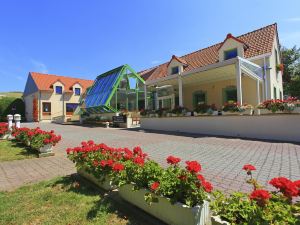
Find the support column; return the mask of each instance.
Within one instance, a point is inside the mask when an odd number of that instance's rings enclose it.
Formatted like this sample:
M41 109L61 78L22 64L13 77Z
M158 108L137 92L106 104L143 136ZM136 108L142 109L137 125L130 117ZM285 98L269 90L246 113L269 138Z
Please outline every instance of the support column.
M157 89L154 95L155 97L155 109L159 109L159 105L158 96Z
M270 98L270 97L268 93L268 85L269 81L268 83L267 72L267 68L266 59L264 56L264 92L265 100L271 99Z
M257 90L257 104L260 104L261 101L260 96L260 83L258 79L257 81L257 88L256 86Z
M148 101L147 96L147 87L145 83L144 85L144 106L145 110L148 108L148 104L147 99Z
M243 104L242 98L243 100L242 93L242 86L241 71L240 61L239 58L237 58L238 60L236 64L236 80L237 84L236 82L237 90L237 102L241 103L240 104L240 105L244 105Z
M182 78L180 74L179 73L178 80L178 84L179 90L178 88L179 92L179 106L182 107L183 107L183 97L182 82Z

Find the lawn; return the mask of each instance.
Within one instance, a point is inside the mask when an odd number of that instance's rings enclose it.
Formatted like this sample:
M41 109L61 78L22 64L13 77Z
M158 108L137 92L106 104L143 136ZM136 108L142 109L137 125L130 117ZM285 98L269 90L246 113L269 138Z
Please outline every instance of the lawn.
M22 146L16 142L12 141L2 140L0 140L0 162L3 161L19 160L24 159L33 158L38 156L36 152L27 148Z
M62 177L32 185L22 187L12 192L0 192L0 224L51 224L56 225L60 224L64 225L69 224L87 225L91 224L110 225L122 225L126 224L130 225L145 224L144 222L138 221L134 215L134 220L131 215L128 217L118 211L116 205L112 199L87 182L73 175L73 176Z

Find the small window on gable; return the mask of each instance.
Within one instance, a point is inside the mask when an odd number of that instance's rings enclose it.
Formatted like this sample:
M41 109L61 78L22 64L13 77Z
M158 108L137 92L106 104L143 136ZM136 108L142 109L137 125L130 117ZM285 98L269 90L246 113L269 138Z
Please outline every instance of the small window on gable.
M81 95L81 89L79 88L75 88L75 95Z
M171 70L171 74L173 75L174 74L178 74L179 72L179 68L177 65L176 67L172 67Z
M224 60L226 60L237 57L238 54L237 49L238 48L233 48L235 49L232 49L224 51Z
M55 86L55 90L56 94L62 94L62 86Z

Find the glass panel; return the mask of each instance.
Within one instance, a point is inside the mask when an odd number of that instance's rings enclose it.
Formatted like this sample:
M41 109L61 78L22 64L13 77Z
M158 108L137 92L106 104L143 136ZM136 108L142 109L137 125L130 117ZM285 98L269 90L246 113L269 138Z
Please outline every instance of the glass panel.
M56 94L62 94L62 86L56 86L55 89L56 87L55 91L56 89Z
M237 57L237 48L233 49L227 51L224 51L224 58L225 60Z
M178 74L179 72L179 68L177 65L176 67L172 67L171 70L171 74Z
M205 92L197 92L199 93L195 93L194 96L194 107L196 107L198 105L207 103L206 102L206 96Z
M42 104L43 108L43 112L51 112L51 103L43 102Z
M134 91L137 87L137 79L133 77L130 77L128 78L129 82L129 89L133 89L132 90L134 89Z
M231 101L237 102L237 90L235 89L229 89L227 90L226 91L226 102Z
M77 103L66 103L66 112L74 112L76 109L78 105Z
M80 92L80 88L75 88L75 95L80 95L81 93Z
M171 109L172 105L172 99L170 98L166 98L168 99L164 99L163 102L163 108L166 108Z

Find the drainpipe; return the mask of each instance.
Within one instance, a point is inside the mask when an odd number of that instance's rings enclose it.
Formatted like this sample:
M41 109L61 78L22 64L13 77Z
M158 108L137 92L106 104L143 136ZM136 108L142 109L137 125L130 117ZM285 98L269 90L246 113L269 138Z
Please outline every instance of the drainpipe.
M41 118L41 112L42 108L41 101L41 91L39 91L39 104L38 108L39 112L39 123L42 119Z
M65 96L65 92L62 93L62 98L63 102L62 100L63 104L62 108L63 114L63 120L66 120L65 119L65 101L64 100ZM66 121L64 121L64 122L65 122Z
M264 94L265 96L265 100L269 99L268 92L268 85L267 72L266 57L264 57L264 80L263 78L264 82L265 89Z

